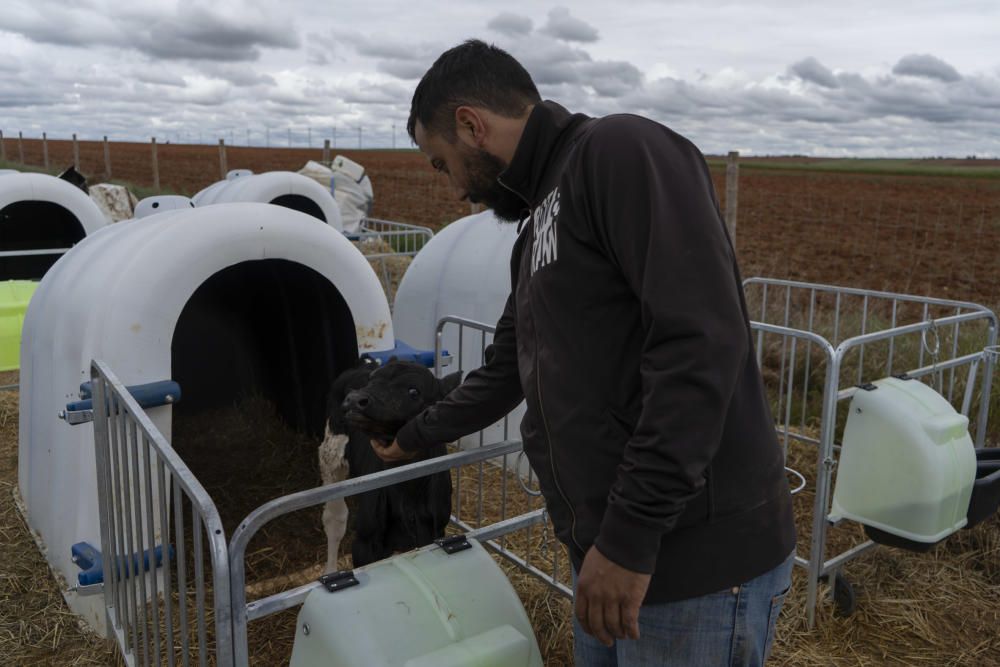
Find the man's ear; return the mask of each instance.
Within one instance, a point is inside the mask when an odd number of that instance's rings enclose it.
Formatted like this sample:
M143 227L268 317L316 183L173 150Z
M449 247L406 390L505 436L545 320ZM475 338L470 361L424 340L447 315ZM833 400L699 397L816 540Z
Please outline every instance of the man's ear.
M455 112L456 130L459 139L469 146L476 148L481 148L485 140L486 130L486 125L484 117L475 108L466 105L458 107Z

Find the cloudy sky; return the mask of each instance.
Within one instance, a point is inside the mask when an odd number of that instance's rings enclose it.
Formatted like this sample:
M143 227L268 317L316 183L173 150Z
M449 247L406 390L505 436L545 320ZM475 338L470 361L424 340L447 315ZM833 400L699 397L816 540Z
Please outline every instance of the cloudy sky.
M4 0L0 21L0 127L5 133L93 138L216 142L220 136L235 144L318 145L335 134L337 147L410 146L404 127L413 87L440 52L470 36L492 41L522 60L544 96L589 114L632 112L653 117L693 139L706 152L873 156L1000 156L1000 8L998 0L879 0L718 2L714 0L582 0L552 4L520 0L404 1L131 0Z

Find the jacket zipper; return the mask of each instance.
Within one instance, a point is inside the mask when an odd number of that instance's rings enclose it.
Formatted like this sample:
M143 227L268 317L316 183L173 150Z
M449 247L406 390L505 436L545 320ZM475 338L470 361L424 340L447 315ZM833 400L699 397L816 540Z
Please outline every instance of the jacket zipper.
M573 542L581 552L586 552L578 541L575 534L576 520L575 510L563 490L559 481L554 462L554 452L549 428L545 414L540 381L540 368L538 358L538 349L537 328L535 328L535 357L536 391L538 396L539 410L544 429L552 474L553 482L561 498L571 514L571 538ZM530 212L531 206L527 199L520 193L516 191L497 178L497 182L504 188L521 199L525 204Z
M585 553L585 551L578 541L575 534L576 518L575 511L572 504L569 501L561 486L556 470L554 460L554 452L548 424L545 415L544 406L541 389L540 374L540 367L538 361L538 352L537 335L535 336L536 346L536 358L535 362L536 382L536 391L538 395L539 409L545 433L553 479L556 488L571 514L571 539L580 551Z

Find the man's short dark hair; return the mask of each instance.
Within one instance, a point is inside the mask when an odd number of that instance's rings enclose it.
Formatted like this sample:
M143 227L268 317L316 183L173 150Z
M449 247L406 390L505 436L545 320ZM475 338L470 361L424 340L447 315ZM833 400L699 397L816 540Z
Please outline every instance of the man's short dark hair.
M474 38L444 52L423 76L414 93L407 128L410 137L415 139L415 126L418 121L428 132L442 135L452 142L455 137L454 111L459 107L467 105L481 107L503 116L513 118L520 117L528 107L541 101L537 88L525 68L506 51Z

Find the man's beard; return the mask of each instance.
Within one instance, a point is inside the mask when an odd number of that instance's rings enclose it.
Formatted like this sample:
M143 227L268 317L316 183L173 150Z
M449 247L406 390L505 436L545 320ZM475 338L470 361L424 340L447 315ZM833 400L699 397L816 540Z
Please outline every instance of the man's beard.
M468 180L467 195L470 202L483 204L492 210L497 218L506 222L519 222L528 207L521 197L499 183L498 177L508 167L501 159L482 149L470 150L463 155L464 166Z

